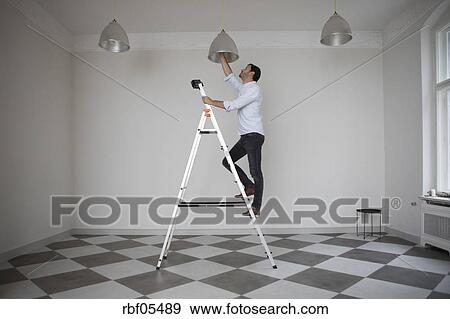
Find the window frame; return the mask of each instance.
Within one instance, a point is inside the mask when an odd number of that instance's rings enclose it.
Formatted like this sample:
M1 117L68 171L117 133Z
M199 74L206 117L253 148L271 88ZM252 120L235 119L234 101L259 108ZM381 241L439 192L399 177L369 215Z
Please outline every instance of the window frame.
M449 47L450 43L450 24L448 24L436 32L436 87L436 93L437 139L437 187L438 191L450 192L450 51Z

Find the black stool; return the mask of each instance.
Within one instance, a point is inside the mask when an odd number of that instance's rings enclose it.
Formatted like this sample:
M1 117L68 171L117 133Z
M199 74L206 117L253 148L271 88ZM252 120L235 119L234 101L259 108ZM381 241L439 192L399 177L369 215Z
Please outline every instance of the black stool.
M363 237L365 240L366 236L365 223L367 219L367 215L370 215L370 219L371 229L370 236L374 236L373 227L373 215L377 214L378 216L379 214L379 230L378 235L380 239L382 236L381 228L382 220L382 211L381 209L369 208L364 208L362 209L357 209L356 212L356 235L359 236L358 226L360 217L360 215L362 216L363 230Z

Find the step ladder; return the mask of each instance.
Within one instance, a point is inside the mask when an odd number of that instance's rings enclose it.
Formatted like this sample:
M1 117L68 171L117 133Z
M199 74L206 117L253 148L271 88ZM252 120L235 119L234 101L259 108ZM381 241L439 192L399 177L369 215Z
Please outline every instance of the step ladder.
M178 215L179 207L246 207L250 214L251 220L250 222L256 230L260 240L265 250L267 256L273 268L277 268L260 227L256 222L256 218L252 209L250 201L246 194L228 150L228 149L210 105L204 103L204 106L192 147L187 165L183 176L176 203L174 207L170 223L156 268L160 270L163 259L167 259L168 254L175 228L175 220ZM212 134L217 135L222 150L228 162L235 181L243 198L242 200L229 200L212 202L200 201L195 201L187 202L183 199L192 170L195 159L202 135L207 135ZM203 84L201 80L191 80L192 89L198 89L202 97L206 96ZM207 119L211 119L213 129L206 129L205 126Z

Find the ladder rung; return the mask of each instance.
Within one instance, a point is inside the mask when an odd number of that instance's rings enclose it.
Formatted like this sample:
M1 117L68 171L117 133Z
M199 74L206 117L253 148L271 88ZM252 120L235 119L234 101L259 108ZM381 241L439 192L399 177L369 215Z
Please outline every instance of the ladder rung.
M200 134L217 134L217 130L213 129L202 129L204 130L200 130Z
M241 200L227 200L223 201L189 201L191 202L182 201L177 205L180 207L246 207L246 205L245 201Z

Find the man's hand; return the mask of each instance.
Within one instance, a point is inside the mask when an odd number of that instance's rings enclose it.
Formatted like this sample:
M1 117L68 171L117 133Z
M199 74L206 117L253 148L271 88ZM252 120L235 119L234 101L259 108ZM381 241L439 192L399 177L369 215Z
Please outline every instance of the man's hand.
M225 55L223 52L219 52L221 53L217 53L219 54L219 58L221 62L227 62Z
M220 60L224 74L227 76L232 73L232 70L230 66L229 65L224 53L221 53L219 54Z
M210 98L207 96L203 97L202 96L202 100L204 104L206 104L220 108L225 109L223 101L214 100Z
M202 96L202 100L204 104L213 105L213 103L212 99L207 96L203 97Z

